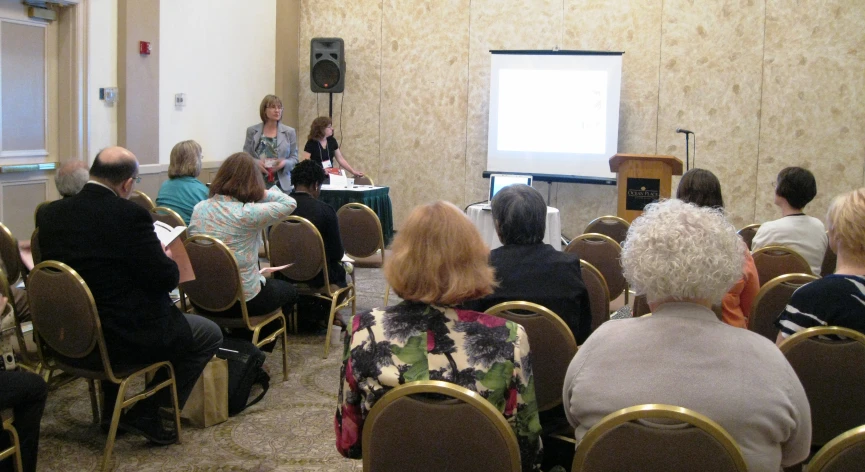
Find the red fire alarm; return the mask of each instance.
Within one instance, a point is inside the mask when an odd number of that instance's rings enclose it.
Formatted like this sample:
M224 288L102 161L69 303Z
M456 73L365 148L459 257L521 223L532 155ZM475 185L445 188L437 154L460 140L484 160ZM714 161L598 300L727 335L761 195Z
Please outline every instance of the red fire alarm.
M151 46L150 42L144 41L139 41L139 54L142 55L150 55L151 53Z

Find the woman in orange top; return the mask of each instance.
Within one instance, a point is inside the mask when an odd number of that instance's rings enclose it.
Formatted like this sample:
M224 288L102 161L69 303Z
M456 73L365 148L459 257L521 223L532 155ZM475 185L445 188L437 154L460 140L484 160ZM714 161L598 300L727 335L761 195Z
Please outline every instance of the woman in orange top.
M745 254L745 262L742 276L723 298L721 308L723 322L736 327L747 328L752 304L760 288L758 276L753 258L744 243L742 249ZM685 202L704 207L712 207L723 211L724 206L720 183L716 176L710 171L703 169L693 169L684 174L677 189L676 198Z

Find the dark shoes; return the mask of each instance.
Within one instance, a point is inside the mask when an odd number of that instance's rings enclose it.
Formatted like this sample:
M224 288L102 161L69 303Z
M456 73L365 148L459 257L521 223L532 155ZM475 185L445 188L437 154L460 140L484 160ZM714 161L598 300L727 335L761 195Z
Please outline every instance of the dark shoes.
M144 412L143 409L133 407L131 410L121 416L118 427L117 436L119 436L126 432L136 434L144 437L154 444L163 445L173 444L177 442L177 431L170 428L166 428L160 415L155 411ZM103 432L108 433L110 428L110 417L105 421L101 422L100 426Z

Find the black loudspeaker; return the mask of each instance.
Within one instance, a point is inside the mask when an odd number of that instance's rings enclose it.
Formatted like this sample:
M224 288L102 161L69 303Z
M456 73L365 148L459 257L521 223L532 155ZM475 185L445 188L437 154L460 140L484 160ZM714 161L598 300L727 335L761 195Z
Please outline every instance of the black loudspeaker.
M340 38L313 38L311 42L310 63L310 83L312 92L319 93L343 93L345 85L344 41Z

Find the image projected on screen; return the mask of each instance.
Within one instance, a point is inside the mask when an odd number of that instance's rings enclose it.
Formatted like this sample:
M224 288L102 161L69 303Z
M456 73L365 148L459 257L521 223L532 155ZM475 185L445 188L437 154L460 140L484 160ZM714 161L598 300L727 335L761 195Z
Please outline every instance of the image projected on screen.
M504 151L528 151L558 153L601 154L605 151L607 81L607 71L518 70L514 69L504 69L499 71L498 149ZM556 83L569 84L557 93L555 100L551 100L545 85ZM564 136L568 139L558 139Z
M608 160L618 152L618 140L622 61L622 52L594 51L495 51L491 52L489 109L486 174L531 174L538 180L590 183L609 185L615 184L615 175L610 169Z

